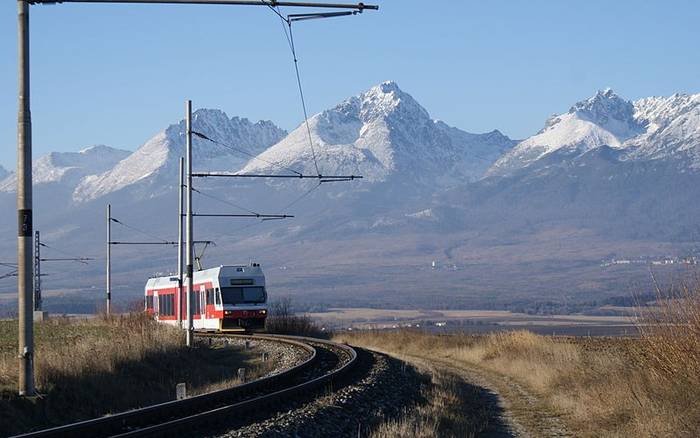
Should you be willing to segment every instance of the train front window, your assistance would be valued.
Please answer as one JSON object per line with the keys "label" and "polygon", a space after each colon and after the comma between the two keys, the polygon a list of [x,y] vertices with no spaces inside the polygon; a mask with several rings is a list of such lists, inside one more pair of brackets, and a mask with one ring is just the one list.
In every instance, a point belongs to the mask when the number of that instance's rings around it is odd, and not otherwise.
{"label": "train front window", "polygon": [[237,304],[260,303],[265,302],[265,292],[263,287],[222,287],[221,290],[222,299],[224,304]]}

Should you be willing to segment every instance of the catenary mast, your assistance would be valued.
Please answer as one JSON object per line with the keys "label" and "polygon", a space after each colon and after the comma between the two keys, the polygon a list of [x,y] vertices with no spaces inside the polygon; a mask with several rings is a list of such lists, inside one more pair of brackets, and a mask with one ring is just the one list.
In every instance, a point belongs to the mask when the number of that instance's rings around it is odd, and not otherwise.
{"label": "catenary mast", "polygon": [[[328,17],[379,9],[376,5],[332,3],[301,2],[268,0],[251,1],[235,0],[17,0],[18,12],[18,107],[17,154],[17,201],[18,235],[17,260],[19,322],[18,351],[19,372],[18,391],[20,395],[33,395],[35,391],[34,385],[33,364],[34,347],[33,336],[33,279],[32,270],[33,255],[32,180],[32,154],[30,102],[29,6],[35,4],[94,3],[150,4],[235,5],[262,6],[270,8],[281,7],[321,8],[345,10],[347,13],[323,14],[300,14],[299,20],[324,16]],[[186,250],[189,278],[191,282],[192,267],[191,240],[190,247]],[[191,188],[191,167],[189,171],[188,192]],[[191,336],[188,329],[188,343]],[[188,126],[188,134],[192,133]]]}

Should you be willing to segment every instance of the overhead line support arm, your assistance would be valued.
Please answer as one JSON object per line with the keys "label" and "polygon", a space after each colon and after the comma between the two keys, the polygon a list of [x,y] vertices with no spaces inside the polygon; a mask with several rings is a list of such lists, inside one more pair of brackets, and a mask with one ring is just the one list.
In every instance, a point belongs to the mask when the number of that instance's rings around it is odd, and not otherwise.
{"label": "overhead line support arm", "polygon": [[330,180],[348,180],[363,179],[363,176],[353,175],[333,175],[329,176],[325,175],[293,175],[263,174],[242,174],[220,173],[206,172],[208,173],[192,173],[192,177],[200,177],[204,178],[209,177],[220,177],[243,178],[284,178],[307,179]]}
{"label": "overhead line support arm", "polygon": [[363,3],[350,4],[342,3],[325,3],[303,2],[290,2],[286,1],[280,2],[274,1],[228,0],[29,0],[29,4],[44,4],[46,5],[64,3],[112,3],[135,4],[190,4],[195,5],[199,4],[222,5],[256,6],[275,7],[309,7],[333,9],[351,9],[359,11],[368,10],[379,10],[379,5],[367,5]]}
{"label": "overhead line support arm", "polygon": [[191,216],[200,217],[240,217],[263,218],[273,218],[277,219],[294,218],[294,215],[286,215],[264,214],[194,214]]}

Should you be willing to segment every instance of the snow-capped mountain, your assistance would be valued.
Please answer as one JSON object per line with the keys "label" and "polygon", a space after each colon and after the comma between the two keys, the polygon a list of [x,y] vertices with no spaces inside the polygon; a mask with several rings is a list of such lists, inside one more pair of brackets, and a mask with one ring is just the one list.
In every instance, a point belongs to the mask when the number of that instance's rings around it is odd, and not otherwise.
{"label": "snow-capped mountain", "polygon": [[[78,202],[89,201],[136,184],[145,184],[145,189],[150,197],[175,184],[179,157],[184,156],[185,148],[185,121],[183,120],[159,133],[114,167],[103,173],[85,178],[77,187],[72,198]],[[238,169],[247,161],[248,157],[233,149],[245,150],[248,154],[258,154],[285,136],[286,132],[269,121],[260,121],[253,123],[247,119],[235,117],[230,118],[221,110],[201,109],[193,112],[193,129],[220,143],[215,143],[193,136],[193,161],[195,169],[220,170],[232,171]]]}
{"label": "snow-capped mountain", "polygon": [[489,169],[488,176],[505,175],[526,166],[548,154],[555,152],[577,155],[603,145],[615,148],[621,148],[626,140],[644,132],[644,124],[639,122],[635,115],[635,108],[632,102],[623,100],[609,88],[598,92],[593,97],[577,103],[566,113],[552,116],[547,121],[544,128],[535,135],[523,141],[502,157]]}
{"label": "snow-capped mountain", "polygon": [[696,216],[700,214],[700,208],[695,201],[697,194],[691,188],[700,185],[700,94],[645,98],[632,102],[624,100],[608,89],[574,105],[568,113],[552,117],[540,133],[523,141],[497,161],[478,183],[458,192],[475,222],[510,224],[563,224],[591,229],[607,235],[653,239],[666,238],[677,240],[695,239]]}
{"label": "snow-capped mountain", "polygon": [[252,160],[242,169],[241,173],[281,172],[279,165],[305,173],[315,174],[314,155],[318,163],[319,171],[324,174],[348,174],[363,175],[366,182],[379,183],[396,177],[429,185],[454,185],[478,179],[493,161],[516,143],[496,130],[485,134],[471,134],[432,119],[427,111],[411,96],[401,90],[395,82],[384,82],[357,96],[349,98],[335,107],[309,118],[309,127],[313,149],[310,143],[306,126],[302,124],[287,137]]}
{"label": "snow-capped mountain", "polygon": [[[493,290],[516,290],[524,294],[551,287],[542,281],[554,272],[562,273],[562,290],[587,298],[592,284],[607,284],[618,293],[622,280],[598,276],[601,253],[621,251],[618,242],[629,244],[628,248],[667,248],[678,243],[695,246],[700,209],[695,188],[700,186],[700,94],[647,98],[629,102],[608,89],[573,105],[568,112],[550,118],[541,132],[517,144],[498,131],[473,135],[432,118],[420,104],[394,82],[384,82],[309,119],[313,153],[305,124],[288,134],[270,122],[253,123],[215,110],[196,110],[193,128],[220,144],[194,138],[195,169],[255,173],[288,173],[288,169],[315,175],[314,153],[321,173],[364,175],[364,180],[318,186],[316,182],[265,180],[197,179],[197,188],[223,199],[224,204],[197,193],[194,210],[199,213],[235,212],[235,204],[264,213],[288,213],[296,216],[284,221],[261,221],[256,218],[196,218],[195,237],[217,240],[212,263],[238,262],[254,256],[281,269],[269,269],[274,287],[302,296],[312,285],[319,292],[314,302],[330,304],[334,298],[348,305],[361,293],[374,305],[380,282],[401,298],[442,288],[451,297],[468,284],[483,287],[484,296],[493,297]],[[34,162],[36,227],[48,241],[64,244],[75,253],[98,256],[104,247],[106,204],[111,203],[113,216],[155,237],[172,240],[176,234],[176,161],[184,153],[184,125],[182,121],[163,130],[132,153],[98,147],[73,154],[51,154]],[[147,274],[172,271],[176,254],[169,248],[121,248],[113,261],[122,288],[136,298]],[[11,173],[0,190],[0,211],[15,211]],[[430,260],[448,258],[455,268],[449,275],[425,275]],[[68,268],[51,277],[52,287],[75,288],[76,276]],[[0,215],[0,231],[10,236],[16,229],[15,214]],[[103,282],[103,267],[91,267],[90,298]],[[128,242],[138,231],[114,225],[115,236]],[[11,239],[0,243],[0,255],[9,259],[16,251]],[[578,273],[578,285],[570,285],[570,272]],[[527,253],[535,255],[528,263],[517,258]],[[593,257],[579,249],[593,245]],[[509,282],[503,278],[509,274],[518,278]]]}
{"label": "snow-capped mountain", "polygon": [[0,181],[7,177],[9,175],[9,171],[7,171],[4,167],[0,166]]}
{"label": "snow-capped mountain", "polygon": [[[40,185],[54,183],[58,183],[68,186],[75,186],[83,177],[104,172],[112,168],[120,161],[128,156],[131,152],[102,145],[96,145],[84,149],[78,152],[53,152],[39,158],[33,162],[32,171],[33,185]],[[0,191],[9,192],[14,191],[16,187],[16,177],[13,173],[7,175],[0,183]]]}
{"label": "snow-capped mountain", "polygon": [[646,98],[633,102],[622,99],[609,88],[590,98],[574,105],[567,113],[551,117],[539,133],[523,141],[498,160],[487,172],[487,176],[501,176],[508,175],[554,153],[561,159],[574,158],[594,149],[604,146],[622,151],[621,160],[638,160],[659,159],[682,155],[693,168],[700,168],[700,151],[697,147],[700,143],[700,95],[674,95],[670,97],[656,97]]}

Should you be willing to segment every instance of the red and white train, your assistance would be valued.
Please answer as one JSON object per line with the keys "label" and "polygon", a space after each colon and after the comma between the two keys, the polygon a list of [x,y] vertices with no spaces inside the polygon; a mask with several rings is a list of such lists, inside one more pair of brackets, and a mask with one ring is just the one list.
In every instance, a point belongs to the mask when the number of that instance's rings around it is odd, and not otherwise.
{"label": "red and white train", "polygon": [[[193,323],[195,330],[216,331],[245,331],[263,328],[267,314],[267,294],[265,286],[265,277],[259,264],[253,263],[246,265],[221,266],[195,272],[193,279]],[[149,278],[145,288],[145,312],[161,322],[176,325],[178,320],[177,309],[181,311],[183,327],[186,327],[187,314],[185,293],[188,281],[184,280],[182,298],[178,297],[178,277]]]}

